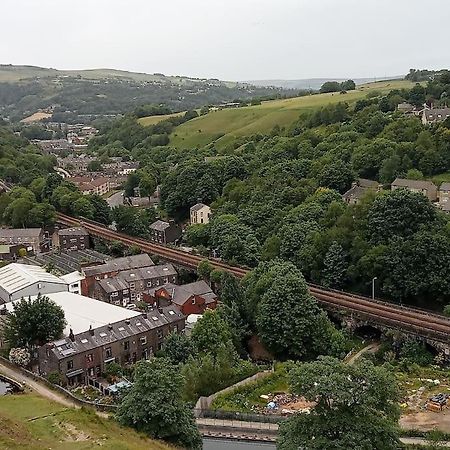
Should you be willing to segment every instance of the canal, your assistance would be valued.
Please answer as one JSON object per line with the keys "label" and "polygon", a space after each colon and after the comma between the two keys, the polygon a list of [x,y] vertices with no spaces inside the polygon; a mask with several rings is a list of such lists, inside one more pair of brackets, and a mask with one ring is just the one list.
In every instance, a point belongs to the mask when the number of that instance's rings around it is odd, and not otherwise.
{"label": "canal", "polygon": [[252,442],[248,441],[244,441],[226,440],[221,439],[203,438],[203,450],[263,450],[276,450],[276,445],[272,443]]}

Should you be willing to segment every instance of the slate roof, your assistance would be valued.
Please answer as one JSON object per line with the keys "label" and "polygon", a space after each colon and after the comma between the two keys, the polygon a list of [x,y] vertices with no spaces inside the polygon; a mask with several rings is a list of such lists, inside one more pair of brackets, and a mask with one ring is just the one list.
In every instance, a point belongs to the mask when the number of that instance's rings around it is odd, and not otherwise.
{"label": "slate roof", "polygon": [[450,108],[434,108],[432,109],[425,109],[424,112],[425,117],[428,122],[443,121],[448,117],[450,117]]}
{"label": "slate roof", "polygon": [[62,229],[58,230],[58,235],[61,236],[86,236],[89,234],[88,233],[84,228],[80,227],[73,227],[75,228],[70,228]]}
{"label": "slate roof", "polygon": [[442,191],[450,191],[450,182],[445,182],[441,184],[439,190]]}
{"label": "slate roof", "polygon": [[392,186],[404,187],[416,189],[424,189],[422,190],[436,189],[436,187],[432,182],[423,180],[414,180],[397,178],[392,182]]}
{"label": "slate roof", "polygon": [[203,208],[207,207],[208,206],[202,203],[198,203],[194,205],[190,208],[190,212],[195,212],[201,210]]}
{"label": "slate roof", "polygon": [[142,267],[146,267],[154,265],[154,264],[149,255],[144,253],[144,254],[135,255],[113,259],[106,262],[107,263],[102,264],[83,268],[83,271],[86,276],[92,276],[100,274],[118,271],[118,272],[126,270],[138,268]]}
{"label": "slate roof", "polygon": [[167,222],[160,220],[158,220],[156,221],[150,225],[150,229],[153,229],[159,231],[163,231],[169,228],[170,224]]}
{"label": "slate roof", "polygon": [[201,280],[196,282],[183,285],[177,285],[170,283],[165,284],[160,287],[155,287],[148,291],[150,295],[154,296],[156,292],[161,289],[165,289],[169,294],[173,303],[181,306],[185,304],[188,299],[194,295],[200,296],[205,299],[206,304],[211,303],[217,300],[217,297],[210,287],[205,281]]}
{"label": "slate roof", "polygon": [[20,229],[0,228],[0,242],[4,242],[9,241],[9,243],[18,243],[23,242],[27,239],[34,239],[32,240],[38,239],[42,232],[42,228],[28,228]]}
{"label": "slate roof", "polygon": [[[175,307],[169,306],[161,309],[161,312],[156,309],[151,310],[145,314],[138,313],[133,317],[102,326],[93,328],[92,332],[88,330],[81,333],[75,333],[74,341],[68,338],[62,339],[49,344],[57,358],[61,359],[96,348],[105,346],[122,339],[131,338],[144,332],[178,321],[185,317]],[[131,312],[123,308],[117,307],[116,308]],[[95,301],[98,303],[106,303]]]}

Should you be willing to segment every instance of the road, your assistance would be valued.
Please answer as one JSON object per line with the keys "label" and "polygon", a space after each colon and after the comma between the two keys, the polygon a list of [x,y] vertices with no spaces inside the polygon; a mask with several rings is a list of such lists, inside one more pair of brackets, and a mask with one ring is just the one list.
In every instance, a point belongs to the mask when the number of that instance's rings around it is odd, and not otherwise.
{"label": "road", "polygon": [[115,193],[106,199],[107,202],[110,207],[111,208],[123,205],[123,198],[124,191],[120,191]]}

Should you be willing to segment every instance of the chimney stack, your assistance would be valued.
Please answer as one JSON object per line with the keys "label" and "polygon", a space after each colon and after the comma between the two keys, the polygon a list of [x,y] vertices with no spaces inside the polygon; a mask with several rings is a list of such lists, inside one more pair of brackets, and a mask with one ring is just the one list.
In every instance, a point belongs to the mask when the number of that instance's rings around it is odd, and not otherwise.
{"label": "chimney stack", "polygon": [[69,338],[73,343],[75,341],[75,337],[73,331],[72,327],[71,329],[70,327]]}
{"label": "chimney stack", "polygon": [[92,327],[92,325],[90,325],[89,331],[91,336],[94,336],[94,331]]}

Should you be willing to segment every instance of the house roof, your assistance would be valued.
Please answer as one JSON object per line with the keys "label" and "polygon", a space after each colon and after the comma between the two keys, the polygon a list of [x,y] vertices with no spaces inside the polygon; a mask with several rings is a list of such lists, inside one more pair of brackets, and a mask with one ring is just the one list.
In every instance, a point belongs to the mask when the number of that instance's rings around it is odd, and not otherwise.
{"label": "house roof", "polygon": [[113,259],[108,261],[103,264],[92,266],[84,267],[83,271],[86,276],[93,276],[99,274],[132,269],[150,266],[155,265],[151,259],[148,254],[142,253],[144,254],[135,255]]}
{"label": "house roof", "polygon": [[442,121],[444,120],[448,117],[450,117],[450,108],[434,108],[432,109],[424,109],[423,113],[428,121]]}
{"label": "house roof", "polygon": [[427,190],[432,189],[436,189],[436,187],[433,182],[422,180],[413,180],[407,179],[397,178],[392,182],[392,186],[404,187],[416,189],[422,189]]}
{"label": "house roof", "polygon": [[204,297],[206,304],[211,303],[217,300],[217,296],[214,293],[209,285],[205,281],[201,280],[196,282],[183,285],[177,285],[170,283],[168,283],[160,287],[154,288],[149,291],[150,295],[155,295],[156,291],[162,289],[166,290],[169,294],[173,303],[181,306],[185,304],[188,299],[194,295]]}
{"label": "house roof", "polygon": [[9,294],[13,293],[39,282],[45,282],[64,285],[67,285],[63,280],[47,272],[42,268],[38,266],[20,264],[16,263],[12,263],[1,268],[0,269],[0,286]]}
{"label": "house roof", "polygon": [[370,188],[374,189],[378,188],[379,184],[377,181],[362,178],[358,178],[356,182],[357,185],[366,188]]}
{"label": "house roof", "polygon": [[450,182],[443,182],[440,186],[439,190],[442,191],[450,191]]}
{"label": "house roof", "polygon": [[86,236],[89,234],[88,233],[84,228],[80,227],[73,227],[75,228],[70,228],[62,229],[58,230],[58,235],[61,236],[65,236],[63,235],[70,236]]}
{"label": "house roof", "polygon": [[20,229],[0,228],[0,241],[8,239],[9,240],[26,239],[38,239],[42,232],[42,228],[28,228]]}
{"label": "house roof", "polygon": [[160,220],[158,220],[156,221],[150,225],[150,228],[159,231],[163,231],[168,228],[170,227],[170,226],[169,222],[167,222]]}
{"label": "house roof", "polygon": [[200,210],[204,208],[209,208],[208,206],[202,203],[197,203],[190,208],[190,212],[195,212]]}
{"label": "house roof", "polygon": [[[119,340],[133,337],[149,330],[156,329],[168,324],[176,322],[185,317],[174,307],[169,306],[158,311],[154,309],[145,314],[134,312],[134,316],[129,318],[110,322],[98,327],[92,327],[92,333],[89,329],[77,334],[74,329],[74,342],[69,337],[48,344],[58,359],[63,359],[88,350],[108,345]],[[133,312],[116,306],[115,308],[127,311],[132,314]],[[104,304],[106,303],[93,300],[95,302]]]}
{"label": "house roof", "polygon": [[366,194],[367,190],[368,189],[357,185],[351,187],[348,191],[343,194],[342,197],[345,201],[346,200],[354,198],[358,199],[362,198],[362,196]]}
{"label": "house roof", "polygon": [[128,270],[120,272],[116,278],[119,278],[129,283],[138,280],[143,280],[177,275],[177,272],[172,264],[163,264],[165,265],[152,266]]}
{"label": "house roof", "polygon": [[110,278],[99,280],[98,282],[101,288],[107,293],[111,293],[121,291],[129,288],[129,285],[124,281],[118,277],[113,277],[115,278]]}

